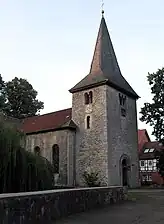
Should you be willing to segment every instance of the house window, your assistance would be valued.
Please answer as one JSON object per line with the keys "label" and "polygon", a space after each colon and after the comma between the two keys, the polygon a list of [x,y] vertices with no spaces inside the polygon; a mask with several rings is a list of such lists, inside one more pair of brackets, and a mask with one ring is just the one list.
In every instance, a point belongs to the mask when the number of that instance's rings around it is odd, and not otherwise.
{"label": "house window", "polygon": [[152,181],[152,176],[150,175],[147,176],[147,181]]}
{"label": "house window", "polygon": [[89,94],[87,93],[84,94],[85,103],[86,105],[89,104]]}
{"label": "house window", "polygon": [[55,143],[52,147],[52,162],[54,169],[54,173],[59,173],[59,146],[56,144]]}
{"label": "house window", "polygon": [[144,152],[145,153],[149,153],[147,152],[151,153],[154,152],[155,149],[153,148],[149,149],[145,149]]}
{"label": "house window", "polygon": [[87,116],[86,123],[87,129],[90,129],[90,116]]}
{"label": "house window", "polygon": [[149,150],[150,153],[154,152],[155,149],[153,148]]}
{"label": "house window", "polygon": [[149,173],[149,175],[143,175],[142,177],[142,181],[145,182],[147,181],[150,182],[152,181],[152,177]]}
{"label": "house window", "polygon": [[153,159],[153,171],[157,171],[157,160],[155,159]]}
{"label": "house window", "polygon": [[93,92],[91,90],[89,93],[89,103],[92,104],[93,100]]}
{"label": "house window", "polygon": [[146,172],[145,171],[149,172],[153,172],[157,171],[157,160],[155,159],[151,160],[141,160],[140,163],[140,171]]}
{"label": "house window", "polygon": [[37,155],[40,155],[40,147],[38,146],[37,145],[34,149],[34,153]]}
{"label": "house window", "polygon": [[144,160],[141,160],[140,162],[140,166],[143,167],[144,167],[145,163]]}

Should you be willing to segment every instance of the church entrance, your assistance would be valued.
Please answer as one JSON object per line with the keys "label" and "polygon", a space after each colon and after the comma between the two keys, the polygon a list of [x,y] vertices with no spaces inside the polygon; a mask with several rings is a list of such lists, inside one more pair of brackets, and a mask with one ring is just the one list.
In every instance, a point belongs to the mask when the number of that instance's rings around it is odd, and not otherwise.
{"label": "church entrance", "polygon": [[124,186],[128,186],[129,185],[128,182],[128,163],[126,158],[125,157],[122,161],[122,185]]}

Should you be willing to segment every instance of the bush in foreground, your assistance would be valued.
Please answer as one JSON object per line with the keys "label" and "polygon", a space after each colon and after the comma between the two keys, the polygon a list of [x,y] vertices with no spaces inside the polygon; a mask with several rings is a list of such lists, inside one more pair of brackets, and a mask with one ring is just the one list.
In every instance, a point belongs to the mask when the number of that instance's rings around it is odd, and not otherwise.
{"label": "bush in foreground", "polygon": [[19,145],[22,137],[23,138],[23,134],[16,129],[13,125],[10,125],[0,120],[0,161],[1,159],[0,168],[0,193],[18,192],[29,191],[35,191],[53,189],[53,168],[49,161],[42,157],[27,151]]}

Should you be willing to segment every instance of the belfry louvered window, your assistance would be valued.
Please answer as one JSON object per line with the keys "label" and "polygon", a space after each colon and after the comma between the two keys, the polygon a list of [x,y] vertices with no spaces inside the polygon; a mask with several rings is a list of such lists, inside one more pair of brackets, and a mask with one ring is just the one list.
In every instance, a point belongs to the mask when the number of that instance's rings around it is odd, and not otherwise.
{"label": "belfry louvered window", "polygon": [[119,100],[120,108],[121,116],[126,117],[126,96],[120,93],[119,94]]}
{"label": "belfry louvered window", "polygon": [[84,96],[84,100],[86,105],[91,104],[92,104],[93,100],[93,93],[91,90],[89,93],[85,93]]}

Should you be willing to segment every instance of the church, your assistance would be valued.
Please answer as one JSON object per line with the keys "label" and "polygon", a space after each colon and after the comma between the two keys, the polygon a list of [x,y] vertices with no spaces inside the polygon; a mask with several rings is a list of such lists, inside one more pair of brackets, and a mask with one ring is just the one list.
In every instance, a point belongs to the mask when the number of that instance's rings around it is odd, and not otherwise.
{"label": "church", "polygon": [[118,63],[103,13],[101,21],[89,74],[68,91],[72,94],[72,108],[37,116],[27,118],[23,120],[21,127],[26,135],[26,142],[25,144],[26,150],[29,150],[46,158],[54,165],[54,171],[56,183],[69,186],[84,186],[83,176],[84,172],[97,172],[102,186],[114,186],[127,185],[130,187],[135,187],[139,186],[139,171],[138,148],[137,119],[136,101],[139,97],[122,75]]}

